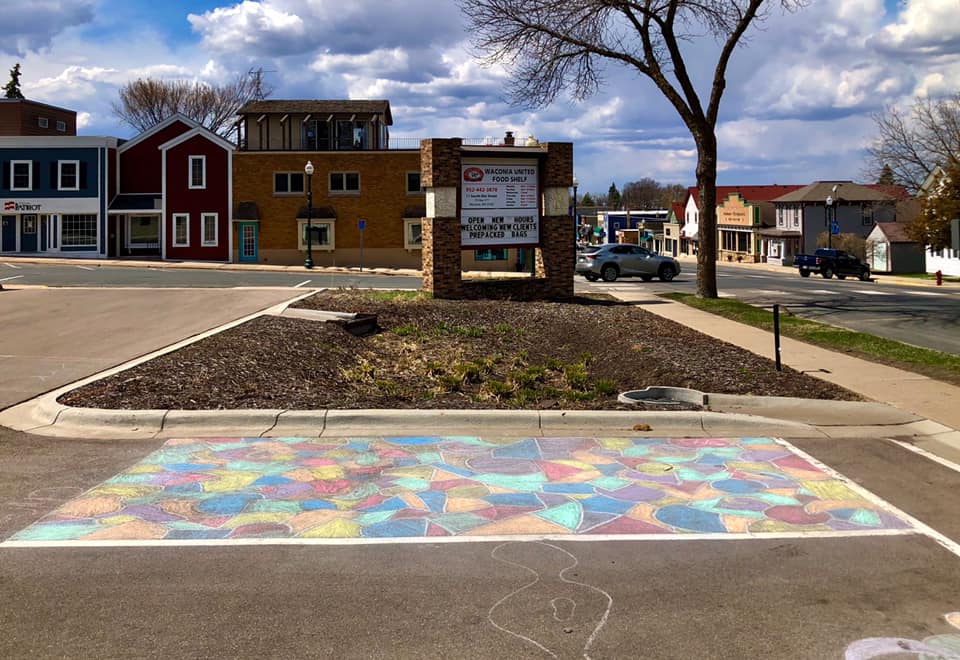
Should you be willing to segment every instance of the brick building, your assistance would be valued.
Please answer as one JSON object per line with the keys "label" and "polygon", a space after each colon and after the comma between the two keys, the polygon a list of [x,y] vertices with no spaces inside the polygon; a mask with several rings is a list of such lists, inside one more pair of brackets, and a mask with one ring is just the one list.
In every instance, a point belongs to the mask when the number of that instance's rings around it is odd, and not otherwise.
{"label": "brick building", "polygon": [[0,99],[0,136],[75,136],[77,132],[76,112],[71,110],[25,99]]}
{"label": "brick building", "polygon": [[[425,198],[421,185],[420,139],[412,138],[391,139],[389,132],[393,122],[388,100],[265,100],[249,102],[238,111],[237,148],[233,158],[234,258],[238,261],[296,265],[304,262],[307,246],[308,191],[312,192],[313,262],[318,265],[421,267],[421,221],[426,215]],[[464,250],[462,260],[464,268],[512,270],[517,260],[517,250]],[[312,177],[304,173],[308,161],[315,167]]]}

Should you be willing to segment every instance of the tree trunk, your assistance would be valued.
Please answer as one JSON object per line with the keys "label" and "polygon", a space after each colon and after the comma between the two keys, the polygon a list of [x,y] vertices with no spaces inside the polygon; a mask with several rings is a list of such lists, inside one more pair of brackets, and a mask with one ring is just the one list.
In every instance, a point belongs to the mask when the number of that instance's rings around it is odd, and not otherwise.
{"label": "tree trunk", "polygon": [[717,167],[717,150],[715,137],[712,132],[708,135],[695,136],[698,148],[698,157],[696,173],[699,200],[698,255],[697,296],[704,298],[718,298],[716,270],[717,246],[717,219],[716,212],[717,198],[716,189]]}

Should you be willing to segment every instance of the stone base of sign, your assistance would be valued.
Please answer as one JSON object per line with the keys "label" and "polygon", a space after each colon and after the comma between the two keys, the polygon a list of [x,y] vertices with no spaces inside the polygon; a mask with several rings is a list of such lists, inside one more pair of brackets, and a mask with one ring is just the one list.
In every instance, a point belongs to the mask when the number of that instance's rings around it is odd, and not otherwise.
{"label": "stone base of sign", "polygon": [[545,207],[541,209],[539,230],[540,244],[535,251],[535,277],[527,279],[503,279],[463,280],[461,266],[461,232],[459,212],[452,200],[457,199],[454,186],[460,186],[462,141],[458,138],[422,140],[421,145],[421,180],[427,194],[427,217],[423,218],[421,231],[422,243],[421,253],[423,277],[422,290],[432,293],[435,298],[462,299],[562,300],[574,296],[575,238],[573,218],[565,214],[573,173],[573,146],[569,143],[550,143],[525,148],[491,149],[488,155],[500,158],[537,156],[542,174],[542,190]]}

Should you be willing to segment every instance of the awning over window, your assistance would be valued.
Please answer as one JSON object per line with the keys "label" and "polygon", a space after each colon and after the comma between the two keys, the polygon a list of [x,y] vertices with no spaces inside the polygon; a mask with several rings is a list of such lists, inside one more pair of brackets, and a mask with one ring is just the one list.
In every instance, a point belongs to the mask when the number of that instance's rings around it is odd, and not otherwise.
{"label": "awning over window", "polygon": [[234,211],[234,221],[254,222],[259,221],[259,212],[256,203],[251,201],[241,201]]}
{"label": "awning over window", "polygon": [[161,211],[161,194],[118,194],[111,203],[108,210],[112,213],[116,213],[146,211]]}

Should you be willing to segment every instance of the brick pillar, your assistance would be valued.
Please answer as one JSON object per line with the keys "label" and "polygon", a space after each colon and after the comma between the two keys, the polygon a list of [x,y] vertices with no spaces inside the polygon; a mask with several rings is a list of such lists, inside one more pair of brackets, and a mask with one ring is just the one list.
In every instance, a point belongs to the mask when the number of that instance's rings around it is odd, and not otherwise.
{"label": "brick pillar", "polygon": [[426,192],[427,217],[423,218],[421,251],[423,278],[422,290],[431,292],[436,298],[460,298],[462,293],[460,227],[457,206],[457,189],[460,177],[460,138],[428,139],[421,141],[421,180]]}
{"label": "brick pillar", "polygon": [[536,254],[536,276],[545,279],[544,295],[549,298],[568,298],[574,296],[575,240],[574,219],[569,215],[570,193],[573,176],[573,143],[547,143],[547,156],[543,165],[543,204],[540,228],[540,246]]}

